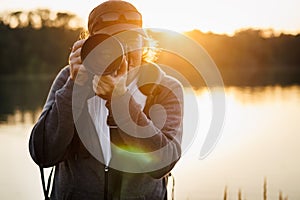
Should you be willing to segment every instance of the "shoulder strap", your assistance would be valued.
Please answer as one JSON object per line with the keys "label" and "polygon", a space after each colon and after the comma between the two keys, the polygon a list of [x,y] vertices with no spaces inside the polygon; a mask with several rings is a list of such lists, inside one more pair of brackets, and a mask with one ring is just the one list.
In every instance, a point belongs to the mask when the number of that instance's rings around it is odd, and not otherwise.
{"label": "shoulder strap", "polygon": [[[164,176],[163,179],[165,185],[167,188],[168,182],[168,178],[171,177],[172,177],[172,188],[171,195],[171,199],[174,200],[175,198],[174,193],[175,195],[174,191],[175,187],[175,179],[172,173],[170,172]],[[165,200],[169,199],[168,198],[168,192],[166,192],[164,199]]]}
{"label": "shoulder strap", "polygon": [[44,193],[45,200],[50,200],[49,194],[51,182],[52,176],[54,169],[54,167],[52,167],[50,174],[47,181],[47,188],[46,188],[44,176],[44,169],[40,166],[39,165],[41,177],[43,189],[43,193]]}

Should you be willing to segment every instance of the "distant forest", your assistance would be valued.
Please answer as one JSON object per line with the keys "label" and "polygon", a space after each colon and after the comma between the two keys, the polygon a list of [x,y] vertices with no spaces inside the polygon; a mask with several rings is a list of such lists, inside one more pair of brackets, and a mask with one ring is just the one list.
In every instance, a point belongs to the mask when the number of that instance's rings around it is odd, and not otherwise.
{"label": "distant forest", "polygon": [[[277,84],[283,85],[300,84],[300,35],[290,35],[284,34],[273,36],[271,29],[267,38],[264,30],[258,30],[248,29],[237,32],[234,36],[222,35],[211,33],[204,33],[199,30],[193,30],[184,34],[192,38],[205,48],[218,67],[226,85],[243,85],[245,86]],[[80,19],[75,15],[68,13],[53,13],[48,10],[41,9],[28,12],[24,11],[0,14],[0,78],[37,76],[54,78],[58,71],[67,64],[68,57],[72,44],[78,39],[82,28],[76,28],[80,23]],[[178,60],[164,57],[165,62],[177,69],[179,68],[184,69],[189,63],[181,59]],[[198,80],[199,76],[194,76],[192,72],[186,72],[187,76],[200,86],[204,83]],[[161,36],[157,33],[152,35],[153,38]]]}

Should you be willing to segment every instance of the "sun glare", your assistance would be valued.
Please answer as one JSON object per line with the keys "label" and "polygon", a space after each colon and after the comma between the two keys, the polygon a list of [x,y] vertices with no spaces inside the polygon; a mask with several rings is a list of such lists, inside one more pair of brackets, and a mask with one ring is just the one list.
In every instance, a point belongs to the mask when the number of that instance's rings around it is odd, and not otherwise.
{"label": "sun glare", "polygon": [[[225,33],[231,35],[237,30],[246,28],[265,29],[273,29],[277,32],[282,32],[294,34],[300,32],[300,25],[297,19],[300,18],[298,10],[300,2],[293,0],[281,0],[274,2],[270,0],[265,0],[261,1],[255,0],[251,1],[223,0],[213,0],[209,1],[199,0],[186,0],[182,1],[176,0],[153,0],[149,1],[141,0],[127,0],[137,7],[143,16],[144,22],[144,27],[149,28],[160,28],[167,29],[178,32],[188,31],[198,29],[204,32],[212,32],[221,34]],[[8,10],[27,10],[39,8],[47,8],[56,11],[73,13],[79,16],[84,21],[84,25],[86,26],[88,15],[93,8],[104,0],[99,1],[93,0],[86,2],[75,0],[71,3],[68,1],[61,1],[55,0],[49,1],[43,0],[39,1],[35,0],[25,1],[27,2],[13,0],[11,1],[5,0],[1,2],[1,11]]]}

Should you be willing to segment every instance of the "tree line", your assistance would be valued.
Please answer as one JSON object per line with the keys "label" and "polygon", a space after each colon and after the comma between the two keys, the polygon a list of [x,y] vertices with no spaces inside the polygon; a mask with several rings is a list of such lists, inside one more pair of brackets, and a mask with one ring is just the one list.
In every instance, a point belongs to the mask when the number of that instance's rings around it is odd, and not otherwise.
{"label": "tree line", "polygon": [[223,75],[225,83],[234,84],[250,85],[265,84],[300,84],[300,34],[297,35],[281,34],[277,36],[271,34],[268,37],[264,36],[265,32],[264,30],[259,30],[247,29],[237,32],[234,36],[230,37],[225,35],[205,34],[197,30],[192,31],[187,34],[201,44],[208,52],[213,59]]}
{"label": "tree line", "polygon": [[34,75],[47,74],[51,76],[59,71],[63,66],[67,64],[68,56],[73,43],[78,37],[81,30],[80,28],[73,28],[72,24],[74,25],[78,19],[75,15],[67,13],[53,13],[48,10],[34,10],[36,11],[24,12],[17,12],[9,13],[0,17],[0,75]]}
{"label": "tree line", "polygon": [[[248,29],[237,32],[234,36],[222,35],[211,33],[204,33],[199,30],[195,30],[184,33],[203,46],[212,58],[218,67],[226,84],[250,85],[265,84],[300,84],[300,35],[294,35],[282,34],[277,36],[273,35],[265,36],[263,30]],[[68,13],[53,13],[52,11],[40,9],[28,12],[23,11],[7,13],[2,13],[0,17],[0,71],[1,77],[9,75],[13,76],[42,75],[48,75],[52,77],[64,66],[67,64],[68,56],[72,45],[78,38],[83,28],[75,28],[80,27],[81,21],[76,15]],[[179,62],[169,58],[166,64],[179,68],[190,64],[183,60]],[[154,39],[161,36],[157,33],[152,35]],[[191,78],[196,80],[197,76]]]}

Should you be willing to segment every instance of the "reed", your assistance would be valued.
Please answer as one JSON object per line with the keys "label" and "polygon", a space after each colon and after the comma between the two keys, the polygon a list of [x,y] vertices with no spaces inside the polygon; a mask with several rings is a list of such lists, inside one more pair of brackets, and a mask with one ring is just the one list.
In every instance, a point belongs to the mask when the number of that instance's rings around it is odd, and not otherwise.
{"label": "reed", "polygon": [[238,191],[238,200],[242,200],[242,193],[240,188]]}
{"label": "reed", "polygon": [[279,191],[279,200],[283,200],[282,191]]}
{"label": "reed", "polygon": [[266,200],[267,200],[267,179],[265,176],[264,180],[263,189],[263,199]]}
{"label": "reed", "polygon": [[228,196],[227,190],[227,186],[225,186],[223,198],[223,200],[227,200],[227,194]]}
{"label": "reed", "polygon": [[[267,179],[268,178],[264,177],[263,188],[263,200],[267,200],[267,191],[268,193],[267,188],[268,190],[267,183]],[[225,185],[223,196],[223,200],[228,200],[228,187],[229,186]],[[283,197],[283,192],[281,191],[279,191],[279,200],[288,200],[288,196]],[[242,191],[239,187],[238,194],[238,200],[242,200],[243,199],[242,195]],[[245,196],[244,199],[245,200],[246,200]]]}

